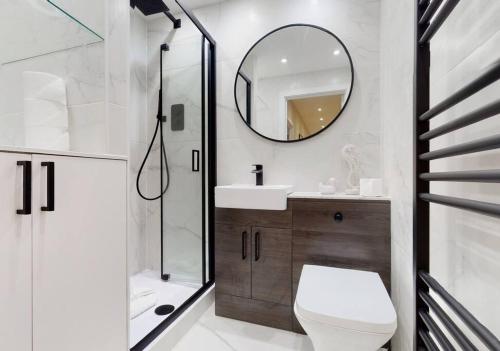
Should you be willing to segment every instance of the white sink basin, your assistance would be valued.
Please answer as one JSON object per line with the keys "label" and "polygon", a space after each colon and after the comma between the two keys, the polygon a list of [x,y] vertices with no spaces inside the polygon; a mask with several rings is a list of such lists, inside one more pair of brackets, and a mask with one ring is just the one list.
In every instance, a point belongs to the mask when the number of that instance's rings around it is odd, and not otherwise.
{"label": "white sink basin", "polygon": [[287,210],[287,195],[292,192],[293,187],[289,185],[266,185],[262,186],[248,185],[230,185],[228,186],[217,186],[215,189],[215,206],[222,208],[256,209],[263,210]]}

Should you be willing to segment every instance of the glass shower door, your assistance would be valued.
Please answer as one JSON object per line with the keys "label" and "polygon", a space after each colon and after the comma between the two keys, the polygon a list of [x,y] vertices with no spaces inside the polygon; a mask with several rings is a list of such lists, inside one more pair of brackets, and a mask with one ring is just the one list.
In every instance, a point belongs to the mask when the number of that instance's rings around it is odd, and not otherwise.
{"label": "glass shower door", "polygon": [[163,221],[163,272],[170,275],[171,282],[192,286],[196,290],[203,285],[203,242],[205,226],[203,184],[205,180],[203,165],[204,146],[203,141],[202,85],[203,61],[201,50],[203,39],[199,33],[180,36],[180,30],[169,39],[169,50],[164,59],[163,77],[164,81],[164,110],[168,120],[164,126],[164,140],[168,159],[170,183],[164,202]]}

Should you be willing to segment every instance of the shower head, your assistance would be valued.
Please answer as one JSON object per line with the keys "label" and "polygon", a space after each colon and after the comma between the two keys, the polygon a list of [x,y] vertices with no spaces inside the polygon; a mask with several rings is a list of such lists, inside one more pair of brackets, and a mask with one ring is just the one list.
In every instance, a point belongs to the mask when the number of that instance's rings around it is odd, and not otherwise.
{"label": "shower head", "polygon": [[164,43],[165,44],[162,44],[160,48],[161,48],[161,51],[169,51],[169,47],[168,44]]}
{"label": "shower head", "polygon": [[137,7],[145,16],[148,16],[156,14],[161,13],[165,14],[173,23],[175,29],[181,28],[181,19],[176,19],[170,12],[170,10],[162,0],[130,0],[130,5],[133,9]]}
{"label": "shower head", "polygon": [[131,0],[130,3],[131,7],[133,8],[137,7],[145,16],[147,16],[159,13],[163,13],[169,11],[169,9],[162,0]]}

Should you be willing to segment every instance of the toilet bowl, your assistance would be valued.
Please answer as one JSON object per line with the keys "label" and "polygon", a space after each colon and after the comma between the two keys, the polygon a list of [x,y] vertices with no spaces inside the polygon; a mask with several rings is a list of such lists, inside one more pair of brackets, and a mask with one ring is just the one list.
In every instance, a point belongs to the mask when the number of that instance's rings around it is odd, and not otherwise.
{"label": "toilet bowl", "polygon": [[315,351],[332,351],[336,350],[349,351],[376,351],[392,338],[397,326],[397,318],[393,305],[380,277],[377,273],[310,265],[304,265],[301,274],[294,307],[296,317],[312,341]]}

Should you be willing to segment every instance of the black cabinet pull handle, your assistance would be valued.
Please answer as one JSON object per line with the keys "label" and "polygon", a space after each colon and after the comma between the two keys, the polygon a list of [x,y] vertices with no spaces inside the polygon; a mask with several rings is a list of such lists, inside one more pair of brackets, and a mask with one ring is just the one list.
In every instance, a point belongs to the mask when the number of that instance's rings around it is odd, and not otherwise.
{"label": "black cabinet pull handle", "polygon": [[23,208],[16,211],[17,214],[22,215],[31,215],[31,209],[32,187],[32,166],[31,161],[17,161],[17,165],[23,167]]}
{"label": "black cabinet pull handle", "polygon": [[255,261],[258,261],[260,258],[260,253],[261,249],[260,244],[261,246],[260,232],[256,232],[255,235]]}
{"label": "black cabinet pull handle", "polygon": [[334,218],[335,222],[339,222],[339,223],[343,221],[343,214],[341,212],[337,212],[334,214]]}
{"label": "black cabinet pull handle", "polygon": [[198,150],[192,150],[192,171],[195,172],[199,172],[200,170],[200,157],[199,159],[200,151]]}
{"label": "black cabinet pull handle", "polygon": [[47,206],[43,206],[41,207],[41,211],[52,212],[55,210],[55,169],[54,162],[42,162],[41,165],[43,167],[47,167]]}
{"label": "black cabinet pull handle", "polygon": [[245,260],[247,257],[247,231],[243,231],[242,234],[242,260]]}

